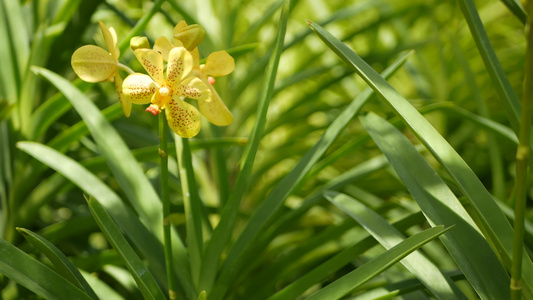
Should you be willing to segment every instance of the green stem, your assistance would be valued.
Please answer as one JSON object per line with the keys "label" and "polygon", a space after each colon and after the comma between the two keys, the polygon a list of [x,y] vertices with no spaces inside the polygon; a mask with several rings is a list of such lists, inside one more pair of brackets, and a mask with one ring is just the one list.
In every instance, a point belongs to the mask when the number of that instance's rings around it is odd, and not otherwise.
{"label": "green stem", "polygon": [[128,73],[129,74],[131,74],[135,73],[132,69],[125,65],[121,63],[117,63],[118,69],[122,70]]}
{"label": "green stem", "polygon": [[[528,20],[525,30],[527,45],[525,63],[525,73],[524,88],[519,138],[519,143],[516,156],[516,183],[515,188],[516,194],[513,251],[513,256],[511,274],[511,300],[517,300],[521,299],[522,283],[522,265],[524,230],[524,225],[526,206],[528,171],[530,151],[531,116],[532,110],[531,100],[533,96],[533,32],[531,29],[533,22]],[[532,6],[530,0],[526,5],[528,12],[533,12]]]}
{"label": "green stem", "polygon": [[194,283],[197,284],[200,279],[200,271],[202,262],[201,257],[203,249],[202,218],[202,205],[198,194],[198,190],[195,179],[189,142],[189,138],[182,138],[175,134],[176,148],[179,168],[179,172],[186,218],[186,227],[188,251],[189,252],[191,268],[191,275]]}
{"label": "green stem", "polygon": [[168,136],[168,131],[166,117],[164,113],[160,113],[159,116],[159,128],[160,146],[159,151],[161,170],[161,196],[163,207],[164,250],[168,284],[169,299],[177,299],[176,289],[177,290],[175,277],[173,269],[172,244],[171,243],[171,223],[169,219],[170,213],[170,204],[168,192],[168,156],[167,152]]}
{"label": "green stem", "polygon": [[137,22],[135,26],[119,45],[119,49],[122,54],[130,45],[130,39],[135,36],[140,35],[145,28],[148,23],[155,14],[160,10],[161,6],[166,0],[156,0],[148,12],[144,14],[142,18]]}

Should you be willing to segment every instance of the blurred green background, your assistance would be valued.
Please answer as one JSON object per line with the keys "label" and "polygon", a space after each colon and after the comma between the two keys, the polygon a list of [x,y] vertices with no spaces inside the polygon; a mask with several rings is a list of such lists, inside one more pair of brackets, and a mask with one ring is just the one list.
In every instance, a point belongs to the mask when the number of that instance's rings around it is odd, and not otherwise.
{"label": "blurred green background", "polygon": [[[257,118],[257,111],[267,77],[267,65],[274,49],[273,44],[279,28],[279,12],[285,1],[231,0],[163,1],[1,0],[0,5],[0,207],[0,237],[49,266],[49,261],[14,230],[17,226],[37,232],[57,246],[78,268],[94,275],[110,290],[108,299],[142,299],[135,283],[91,216],[82,189],[17,147],[17,142],[30,141],[48,145],[83,165],[123,199],[130,197],[106,162],[105,156],[70,102],[49,82],[32,71],[31,66],[46,68],[64,77],[91,99],[117,131],[156,190],[160,187],[157,121],[142,105],[134,105],[130,118],[123,116],[113,84],[108,82],[89,84],[78,79],[70,65],[71,54],[80,46],[90,44],[106,47],[97,21],[116,30],[121,51],[120,62],[139,72],[144,71],[128,47],[131,34],[147,36],[152,44],[160,36],[172,37],[173,26],[182,20],[205,27],[207,37],[199,48],[201,59],[213,51],[226,50],[235,57],[236,69],[231,75],[217,79],[215,87],[234,116],[233,125],[218,128],[204,120],[201,133],[190,141],[199,195],[212,227],[216,227],[223,207],[234,190],[236,177],[243,164],[243,154]],[[457,1],[379,0],[346,1],[328,0],[292,0],[286,35],[263,136],[242,199],[230,245],[237,239],[250,218],[267,196],[297,164],[336,118],[368,85],[312,32],[305,20],[317,22],[353,50],[379,73],[408,51],[414,50],[405,64],[387,81],[419,111],[460,155],[506,213],[511,209],[514,181],[516,138],[504,104],[484,62]],[[284,228],[269,236],[253,264],[230,284],[226,299],[266,299],[316,266],[337,254],[362,237],[364,231],[321,196],[316,204]],[[335,189],[357,198],[391,223],[421,210],[392,167],[379,157],[381,153],[358,118],[354,118],[318,162],[311,166],[267,224],[280,220],[329,183],[355,167],[370,165],[361,175]],[[516,96],[521,100],[525,65],[524,12],[507,7],[516,1],[474,1],[495,53]],[[170,192],[173,225],[183,241],[187,242],[184,209],[175,151],[170,151]],[[399,120],[388,105],[374,97],[362,109],[361,116],[371,111],[390,121],[415,145],[419,144],[417,137]],[[396,266],[354,293],[374,292],[384,285],[413,278],[404,268]],[[424,247],[425,254],[443,271],[455,271],[459,268],[439,241]],[[0,299],[40,299],[35,294],[0,273]],[[353,267],[383,252],[383,248],[372,248],[322,281],[323,285],[349,272]],[[453,179],[426,150],[420,152],[462,201],[464,196]],[[405,299],[432,298],[422,286],[403,291]],[[309,241],[333,228],[343,228],[321,243],[310,245]],[[429,226],[422,217],[406,234],[411,235]],[[471,300],[479,297],[467,282],[459,285]],[[530,227],[526,233],[526,246],[532,250],[533,236]],[[296,253],[302,253],[290,264],[279,263]],[[529,223],[533,218],[530,201],[526,216]],[[383,161],[373,165],[367,163],[377,157]]]}

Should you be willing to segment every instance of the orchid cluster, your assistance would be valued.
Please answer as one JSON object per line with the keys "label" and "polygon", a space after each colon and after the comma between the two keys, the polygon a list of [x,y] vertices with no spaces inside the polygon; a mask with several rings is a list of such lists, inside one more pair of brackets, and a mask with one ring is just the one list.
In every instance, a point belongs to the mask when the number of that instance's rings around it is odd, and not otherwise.
{"label": "orchid cluster", "polygon": [[[125,115],[129,118],[132,104],[150,104],[146,111],[156,115],[164,110],[170,128],[181,137],[193,137],[199,133],[201,126],[201,114],[210,122],[218,126],[226,126],[232,123],[234,118],[214,88],[214,77],[229,75],[235,68],[234,59],[225,51],[214,52],[207,57],[205,64],[200,65],[198,46],[203,40],[205,36],[205,30],[199,25],[187,25],[185,21],[181,21],[175,26],[172,42],[166,37],[159,37],[151,49],[147,37],[135,37],[130,40],[130,45],[136,57],[148,74],[136,73],[118,61],[120,52],[117,46],[117,38],[115,30],[99,22],[107,49],[92,45],[82,46],[73,53],[71,62],[74,71],[84,81],[91,82],[114,81],[117,92]],[[124,80],[119,73],[119,69],[130,73]],[[197,100],[197,108],[185,99],[192,99]]]}

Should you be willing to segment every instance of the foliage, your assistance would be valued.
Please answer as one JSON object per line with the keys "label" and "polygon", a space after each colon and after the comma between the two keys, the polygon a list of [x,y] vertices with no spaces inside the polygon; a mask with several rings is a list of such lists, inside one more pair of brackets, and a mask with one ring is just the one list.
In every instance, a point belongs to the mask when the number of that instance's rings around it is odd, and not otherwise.
{"label": "foliage", "polygon": [[[0,299],[293,299],[392,299],[480,299],[533,298],[533,221],[528,185],[529,124],[530,106],[519,103],[531,96],[531,36],[523,35],[528,13],[518,1],[411,1],[237,0],[35,1],[1,0],[0,5],[0,195]],[[173,28],[183,20],[202,35],[203,43],[194,40],[183,49],[198,51],[201,64],[210,63],[209,54],[225,50],[234,58],[235,70],[215,79],[216,91],[229,110],[220,115],[206,115],[199,104],[204,124],[190,132],[168,129],[163,117],[159,122],[140,105],[122,108],[114,85],[98,80],[113,79],[121,89],[118,62],[128,65],[136,72],[145,72],[136,58],[144,51],[129,49],[131,37],[146,36],[151,46],[163,35],[171,45]],[[91,84],[78,79],[71,66],[71,56],[84,44],[104,57],[107,73]],[[113,27],[118,39],[110,48],[108,27]],[[78,55],[75,63],[84,66],[86,57]],[[136,46],[146,45],[145,39],[136,39]],[[196,69],[207,84],[207,75]],[[215,90],[209,83],[201,88]]]}

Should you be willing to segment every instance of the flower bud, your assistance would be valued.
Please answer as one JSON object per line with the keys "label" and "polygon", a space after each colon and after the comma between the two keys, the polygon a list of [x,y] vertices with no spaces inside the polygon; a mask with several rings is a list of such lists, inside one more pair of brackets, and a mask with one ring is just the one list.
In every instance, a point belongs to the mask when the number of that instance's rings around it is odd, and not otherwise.
{"label": "flower bud", "polygon": [[205,37],[205,30],[199,25],[195,24],[187,26],[185,22],[181,21],[176,27],[174,31],[174,39],[179,40],[188,51],[192,51],[194,49],[202,42]]}
{"label": "flower bud", "polygon": [[148,40],[147,37],[141,36],[137,36],[130,39],[130,48],[134,51],[137,49],[143,49],[141,48],[147,49],[151,48]]}

